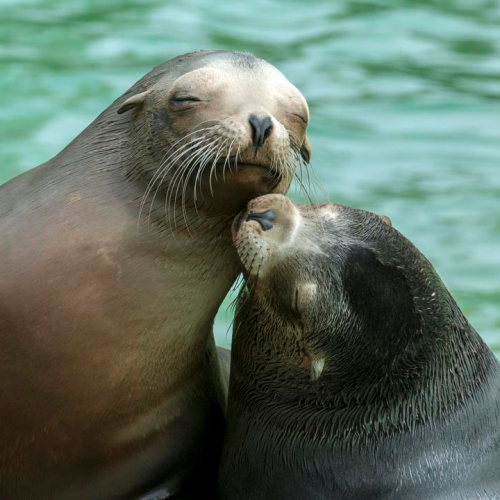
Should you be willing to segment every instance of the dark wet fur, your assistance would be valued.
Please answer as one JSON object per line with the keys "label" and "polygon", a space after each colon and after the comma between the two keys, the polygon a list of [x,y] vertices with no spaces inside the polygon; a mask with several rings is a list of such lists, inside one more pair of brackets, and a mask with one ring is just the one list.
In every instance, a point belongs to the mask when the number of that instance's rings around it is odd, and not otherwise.
{"label": "dark wet fur", "polygon": [[[396,499],[413,500],[500,499],[500,367],[498,361],[464,316],[426,258],[396,230],[385,225],[374,214],[342,207],[339,219],[324,224],[324,236],[318,225],[318,239],[324,254],[300,252],[277,265],[267,283],[265,300],[256,293],[243,296],[237,311],[233,344],[227,430],[219,478],[221,500],[260,500],[359,500]],[[291,276],[318,282],[318,301],[303,315],[284,299],[291,296]],[[319,380],[312,382],[302,363],[304,352],[322,353],[327,361]]]}

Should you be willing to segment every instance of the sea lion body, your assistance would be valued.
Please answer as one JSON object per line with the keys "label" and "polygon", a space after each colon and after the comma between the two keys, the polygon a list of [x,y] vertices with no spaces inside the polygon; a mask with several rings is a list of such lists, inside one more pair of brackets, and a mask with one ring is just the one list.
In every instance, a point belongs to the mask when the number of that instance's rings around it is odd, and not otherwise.
{"label": "sea lion body", "polygon": [[[211,331],[215,314],[240,270],[229,230],[234,215],[253,197],[266,192],[285,192],[290,182],[291,157],[286,168],[272,156],[285,153],[287,141],[292,155],[291,135],[297,142],[294,158],[306,147],[305,126],[285,113],[293,111],[308,117],[307,105],[298,91],[274,67],[245,53],[202,52],[176,58],[154,69],[105,111],[63,151],[48,162],[0,186],[0,420],[0,499],[104,500],[137,498],[151,489],[151,498],[179,494],[178,498],[212,498],[223,432],[226,384]],[[237,93],[232,94],[231,72],[239,77]],[[183,496],[185,484],[191,492]]]}
{"label": "sea lion body", "polygon": [[248,292],[240,299],[235,320],[226,433],[219,477],[219,491],[221,500],[255,500],[281,498],[292,500],[373,500],[377,499],[412,500],[500,499],[500,366],[497,359],[470,325],[426,258],[404,237],[375,214],[336,205],[297,207],[281,195],[268,195],[251,201],[246,212],[238,218],[233,230],[236,247],[246,270]]}

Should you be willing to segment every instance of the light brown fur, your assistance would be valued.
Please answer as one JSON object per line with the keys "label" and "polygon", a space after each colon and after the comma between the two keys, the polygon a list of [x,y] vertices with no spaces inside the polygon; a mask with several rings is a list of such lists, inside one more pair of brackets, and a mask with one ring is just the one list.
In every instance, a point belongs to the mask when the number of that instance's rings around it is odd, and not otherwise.
{"label": "light brown fur", "polygon": [[[287,133],[289,153],[308,155],[304,126],[286,112],[307,113],[307,106],[296,89],[273,67],[247,54],[204,52],[176,58],[153,70],[112,105],[54,159],[0,187],[0,391],[0,498],[19,499],[89,500],[130,498],[158,485],[171,493],[179,490],[186,482],[204,487],[208,499],[221,443],[225,390],[212,333],[213,318],[240,269],[229,230],[234,215],[253,197],[270,191],[285,192],[291,179],[282,163],[271,160],[278,143],[283,149]],[[213,163],[196,179],[183,170],[189,157],[181,155],[171,164],[163,163],[167,155],[206,119],[220,126],[213,139],[240,127],[240,165]],[[244,117],[250,111],[272,115],[275,133],[261,148],[252,148],[251,129]],[[210,105],[202,103],[180,113],[172,108],[173,89],[182,85],[209,96]],[[171,190],[180,177],[184,196]]]}

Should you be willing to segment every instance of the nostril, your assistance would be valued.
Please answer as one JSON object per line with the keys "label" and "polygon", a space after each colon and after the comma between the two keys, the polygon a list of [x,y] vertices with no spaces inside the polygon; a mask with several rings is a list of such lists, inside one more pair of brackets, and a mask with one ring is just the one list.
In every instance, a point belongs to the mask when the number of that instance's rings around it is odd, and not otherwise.
{"label": "nostril", "polygon": [[255,114],[251,114],[248,119],[250,125],[252,130],[252,140],[254,148],[259,148],[263,146],[271,134],[273,127],[273,122],[269,116],[262,118],[257,117]]}
{"label": "nostril", "polygon": [[246,221],[254,220],[258,222],[261,226],[264,231],[272,229],[276,217],[274,211],[267,211],[260,213],[250,213],[247,217]]}
{"label": "nostril", "polygon": [[263,123],[264,131],[264,143],[271,134],[272,133],[273,125],[272,120],[268,117],[267,116],[264,120],[264,125]]}

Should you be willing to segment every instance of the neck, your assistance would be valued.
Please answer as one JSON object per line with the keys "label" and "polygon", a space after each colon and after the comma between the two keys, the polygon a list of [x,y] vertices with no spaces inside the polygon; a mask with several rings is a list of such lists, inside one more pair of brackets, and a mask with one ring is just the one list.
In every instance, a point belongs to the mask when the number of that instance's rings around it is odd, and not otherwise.
{"label": "neck", "polygon": [[[211,337],[213,320],[219,307],[239,272],[238,260],[232,244],[230,226],[236,213],[214,214],[198,210],[189,202],[183,204],[173,198],[166,200],[167,187],[163,184],[147,191],[148,184],[159,165],[147,152],[142,158],[135,153],[140,150],[126,140],[131,125],[121,117],[116,118],[111,107],[62,152],[53,167],[69,171],[64,180],[57,174],[59,188],[55,195],[65,197],[70,193],[78,202],[65,205],[65,219],[72,221],[78,234],[95,245],[97,254],[96,259],[119,271],[120,287],[113,287],[111,294],[123,294],[119,298],[122,304],[128,304],[123,320],[132,322],[127,327],[134,328],[134,321],[148,336],[152,350],[159,347],[164,351],[166,343],[184,348],[187,357],[191,351],[191,343],[207,342]],[[164,333],[165,329],[169,330],[168,337]]]}
{"label": "neck", "polygon": [[[452,318],[444,338],[434,339],[431,332],[424,333],[431,340],[426,344],[411,342],[399,355],[388,358],[378,350],[374,342],[363,339],[335,347],[325,358],[325,367],[318,380],[311,380],[310,360],[302,354],[308,351],[303,339],[281,338],[288,346],[270,346],[265,331],[280,331],[280,326],[270,327],[270,317],[265,327],[258,327],[258,317],[248,317],[236,323],[255,326],[252,330],[242,325],[233,344],[232,393],[238,395],[230,403],[234,409],[232,415],[259,415],[259,420],[275,423],[278,428],[298,428],[306,435],[318,433],[318,427],[331,438],[343,439],[349,435],[362,435],[379,434],[382,429],[388,432],[404,432],[421,424],[429,423],[469,405],[471,401],[486,396],[491,376],[499,367],[492,354],[455,305]],[[310,408],[310,418],[304,426],[303,413],[295,411],[299,402],[301,408]]]}

